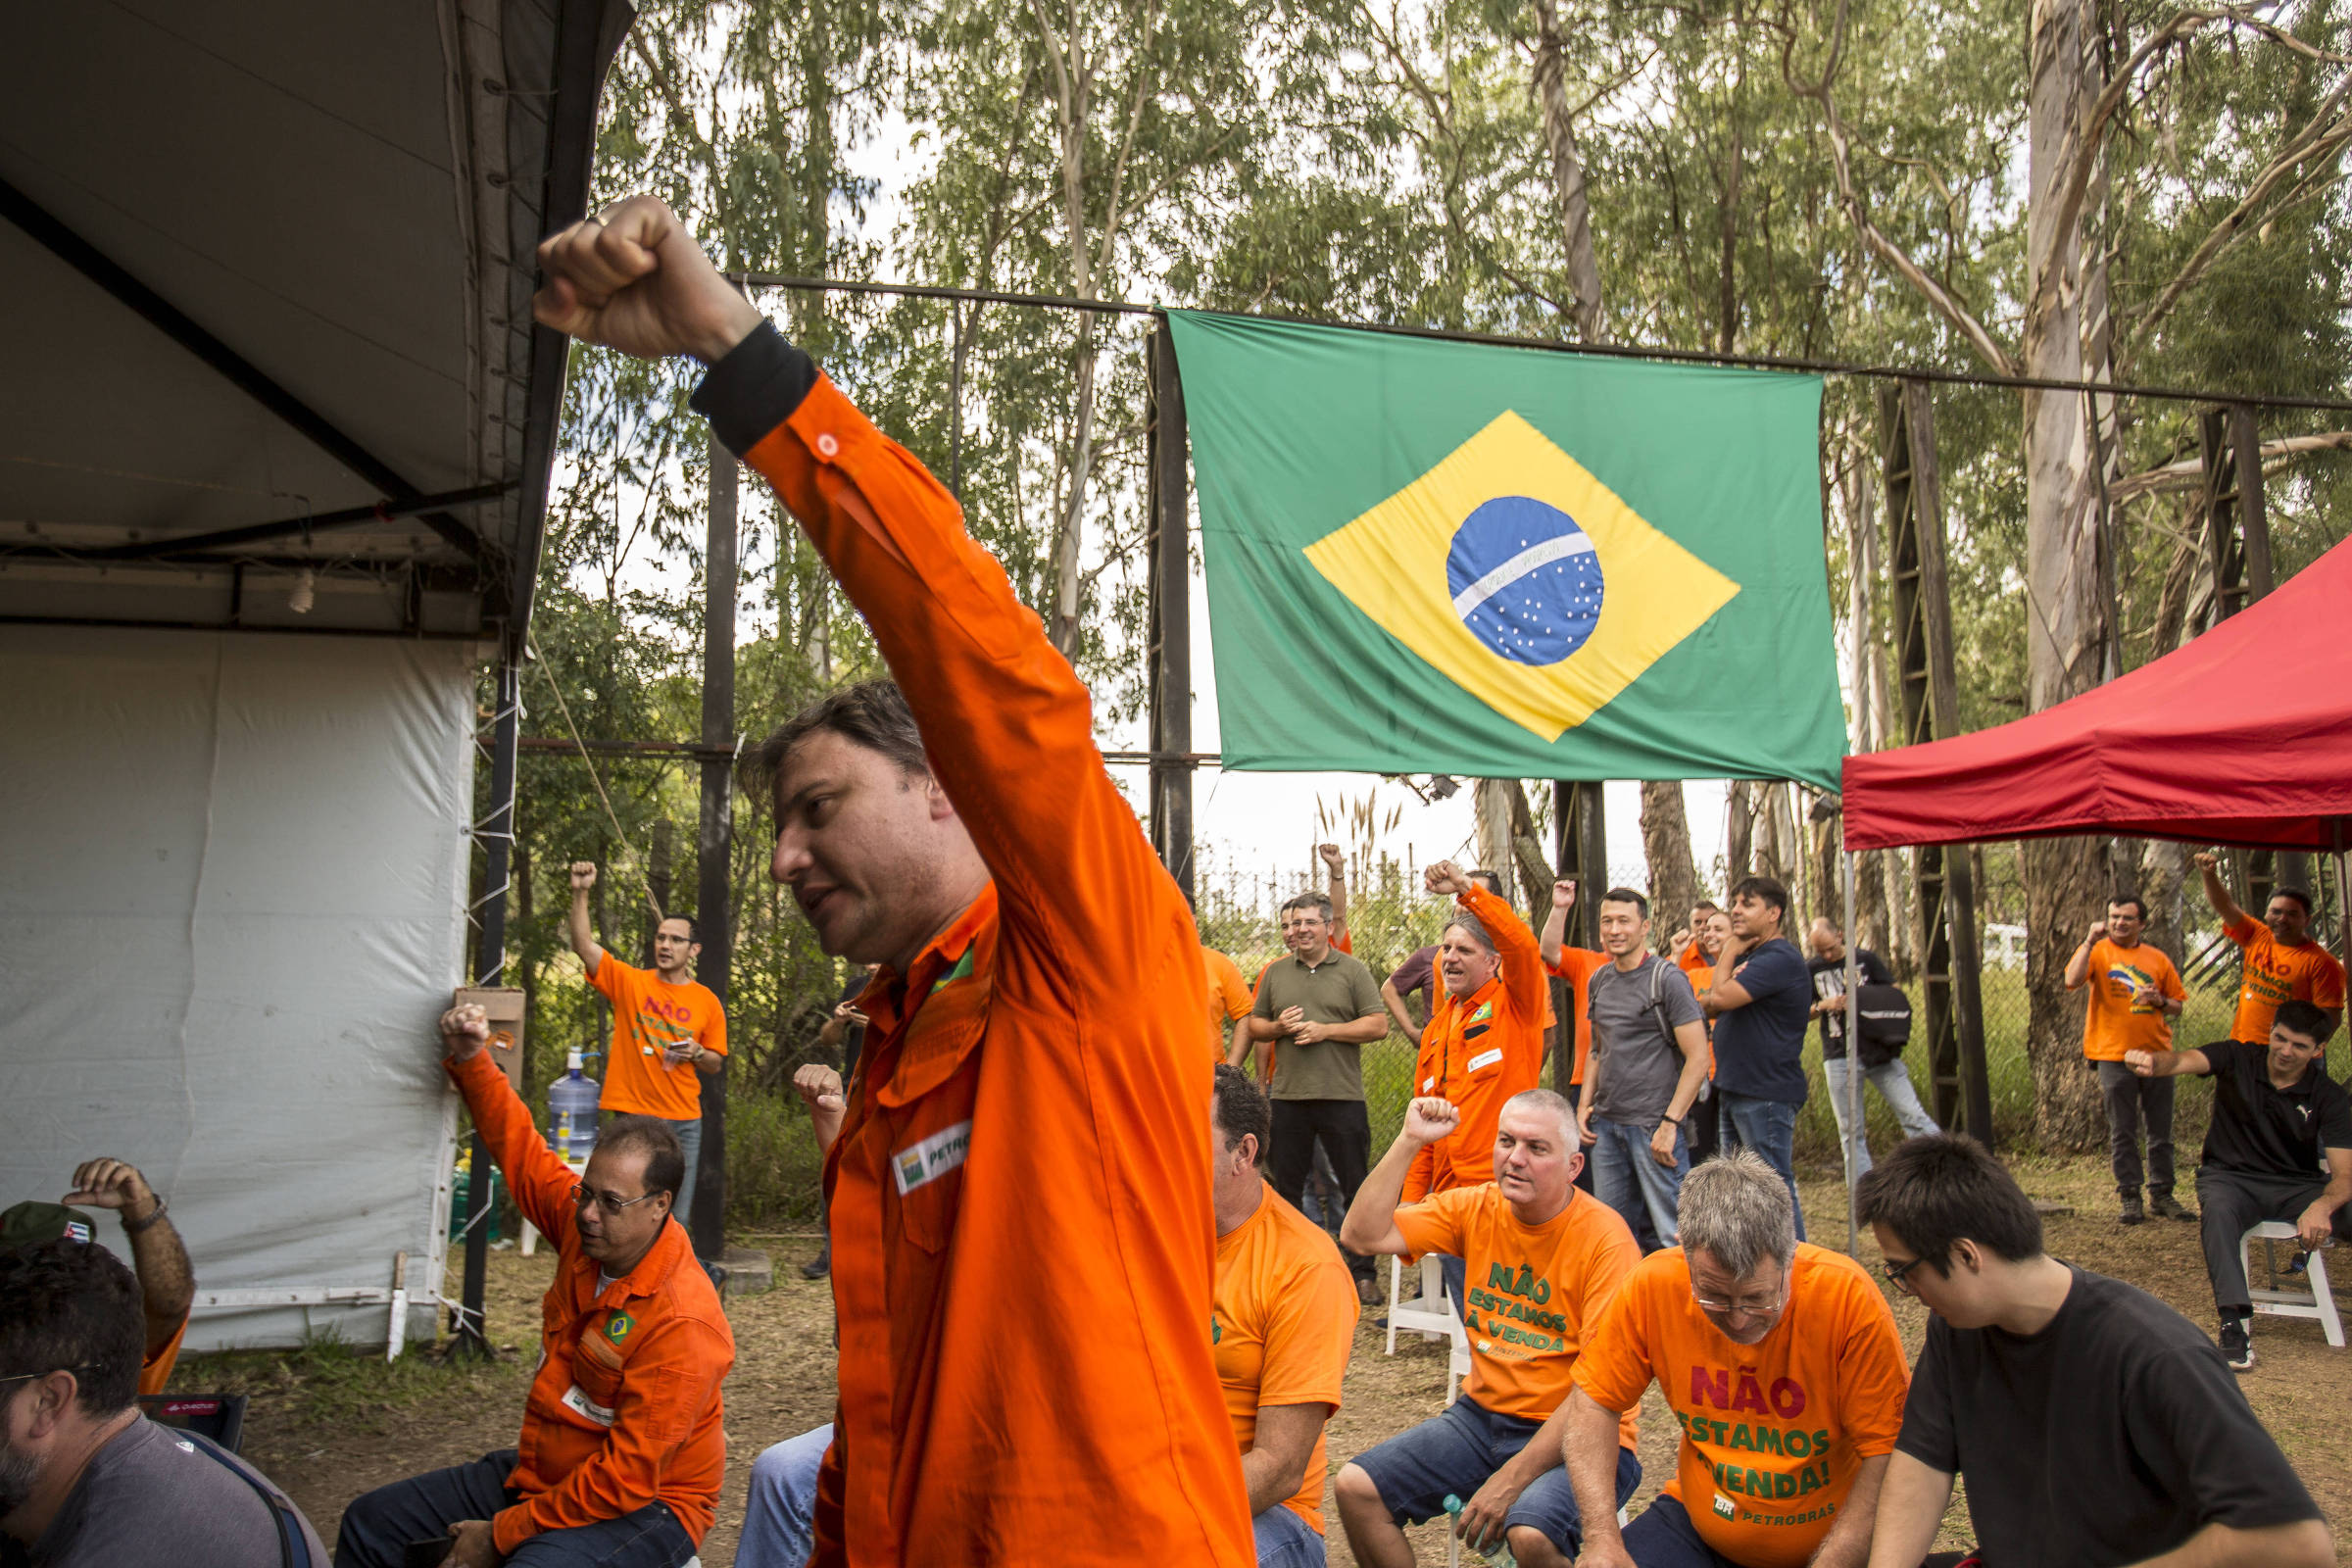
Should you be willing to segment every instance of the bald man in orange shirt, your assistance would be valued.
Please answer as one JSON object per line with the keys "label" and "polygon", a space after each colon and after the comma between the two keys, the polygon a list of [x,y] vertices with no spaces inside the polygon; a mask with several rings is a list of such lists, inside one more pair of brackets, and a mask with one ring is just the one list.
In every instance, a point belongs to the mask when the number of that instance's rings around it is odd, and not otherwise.
{"label": "bald man in orange shirt", "polygon": [[893,676],[828,697],[768,739],[753,761],[771,788],[778,833],[772,867],[830,955],[882,965],[859,1000],[870,1024],[825,1170],[840,1343],[835,1432],[821,1465],[813,1525],[815,1565],[1172,1561],[1245,1568],[1254,1557],[1245,1487],[1207,1341],[1215,1236],[1202,1116],[1212,1070],[1199,1045],[1207,1003],[1195,925],[1095,748],[1089,696],[995,561],[965,534],[956,501],[739,296],[660,200],[638,195],[571,226],[541,245],[541,323],[647,359],[688,353],[710,368],[693,400],[722,441],[769,480],[868,624]]}

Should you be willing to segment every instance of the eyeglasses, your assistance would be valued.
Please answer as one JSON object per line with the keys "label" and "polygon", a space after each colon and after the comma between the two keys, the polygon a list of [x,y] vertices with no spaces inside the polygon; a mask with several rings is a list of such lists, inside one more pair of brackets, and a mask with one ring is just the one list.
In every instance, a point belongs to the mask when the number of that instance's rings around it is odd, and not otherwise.
{"label": "eyeglasses", "polygon": [[1759,1317],[1769,1315],[1779,1310],[1786,1304],[1788,1297],[1788,1283],[1785,1278],[1782,1290],[1771,1298],[1762,1299],[1724,1300],[1700,1295],[1694,1287],[1692,1293],[1692,1300],[1702,1311],[1728,1316]]}
{"label": "eyeglasses", "polygon": [[0,1378],[0,1385],[7,1385],[51,1376],[58,1372],[70,1372],[77,1376],[101,1370],[100,1364],[93,1363],[70,1368],[57,1368],[44,1371],[11,1375]]}
{"label": "eyeglasses", "polygon": [[623,1211],[656,1197],[659,1193],[648,1193],[635,1200],[618,1200],[608,1194],[594,1192],[579,1182],[572,1186],[571,1199],[575,1207],[586,1206],[591,1200],[608,1217],[617,1216]]}
{"label": "eyeglasses", "polygon": [[1916,1296],[1916,1290],[1908,1283],[1906,1276],[1926,1259],[1924,1254],[1900,1263],[1882,1263],[1882,1272],[1889,1283],[1906,1294]]}

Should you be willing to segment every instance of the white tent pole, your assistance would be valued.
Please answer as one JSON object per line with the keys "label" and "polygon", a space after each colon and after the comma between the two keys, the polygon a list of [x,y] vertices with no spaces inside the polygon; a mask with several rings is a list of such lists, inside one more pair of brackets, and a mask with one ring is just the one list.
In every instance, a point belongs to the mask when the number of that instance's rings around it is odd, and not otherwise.
{"label": "white tent pole", "polygon": [[1850,849],[1843,852],[1842,876],[1844,942],[1844,1039],[1847,1066],[1847,1127],[1852,1135],[1841,1141],[1848,1203],[1848,1254],[1857,1254],[1859,1230],[1857,1188],[1859,1172],[1852,1151],[1864,1137],[1862,1126],[1863,1105],[1860,1044],[1858,1029],[1858,962],[1855,943],[1856,857]]}

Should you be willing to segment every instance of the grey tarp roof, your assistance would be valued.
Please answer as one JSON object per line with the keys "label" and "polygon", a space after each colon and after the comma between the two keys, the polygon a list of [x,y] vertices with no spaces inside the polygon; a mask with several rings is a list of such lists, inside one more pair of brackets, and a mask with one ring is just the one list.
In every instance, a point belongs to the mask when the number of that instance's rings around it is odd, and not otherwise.
{"label": "grey tarp roof", "polygon": [[[74,4],[11,4],[0,61],[0,619],[487,635],[525,621],[564,376],[563,343],[529,323],[533,242],[584,207],[600,77],[631,16],[622,0],[74,0]],[[292,612],[304,567],[314,571],[313,610]]]}

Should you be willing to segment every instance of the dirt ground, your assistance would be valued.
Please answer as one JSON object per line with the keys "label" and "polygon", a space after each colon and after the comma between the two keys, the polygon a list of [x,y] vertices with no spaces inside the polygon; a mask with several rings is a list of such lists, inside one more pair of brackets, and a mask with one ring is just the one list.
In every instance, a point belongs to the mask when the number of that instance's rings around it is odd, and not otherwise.
{"label": "dirt ground", "polygon": [[[343,1506],[365,1491],[404,1476],[514,1444],[535,1347],[538,1298],[553,1274],[550,1253],[526,1260],[508,1250],[491,1257],[488,1313],[493,1342],[514,1349],[493,1366],[452,1367],[415,1356],[395,1371],[340,1351],[187,1357],[174,1391],[238,1388],[252,1394],[245,1452],[290,1491],[330,1544]],[[732,1563],[750,1460],[763,1446],[829,1419],[833,1361],[830,1288],[802,1280],[797,1269],[816,1250],[813,1237],[738,1238],[772,1251],[778,1283],[772,1292],[729,1303],[739,1355],[725,1392],[732,1465],[715,1525],[700,1553],[707,1568]],[[2328,1516],[2341,1561],[2352,1564],[2352,1351],[2328,1348],[2316,1321],[2257,1318],[2258,1365],[2241,1380],[2249,1398]],[[2117,1225],[2103,1160],[2024,1163],[2019,1177],[2035,1197],[2077,1206],[2047,1222],[2052,1253],[2150,1290],[2210,1332],[2212,1310],[2194,1225],[2158,1220],[2131,1230]],[[1446,1377],[1444,1346],[1406,1336],[1391,1357],[1367,1308],[1342,1407],[1329,1428],[1331,1468],[1440,1410]],[[1641,1453],[1645,1475],[1631,1511],[1638,1513],[1673,1471],[1675,1426],[1653,1389],[1644,1407]],[[1814,1241],[1843,1248],[1844,1193],[1832,1172],[1802,1185]],[[1907,1346],[1916,1355],[1926,1315],[1907,1296],[1891,1297]],[[1446,1560],[1440,1525],[1414,1532],[1422,1563]],[[1944,1534],[1947,1547],[1967,1544],[1964,1504],[1956,1500]],[[1353,1562],[1327,1501],[1333,1565]],[[1877,1254],[1865,1235],[1861,1255],[1874,1264]]]}

